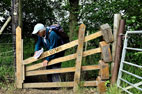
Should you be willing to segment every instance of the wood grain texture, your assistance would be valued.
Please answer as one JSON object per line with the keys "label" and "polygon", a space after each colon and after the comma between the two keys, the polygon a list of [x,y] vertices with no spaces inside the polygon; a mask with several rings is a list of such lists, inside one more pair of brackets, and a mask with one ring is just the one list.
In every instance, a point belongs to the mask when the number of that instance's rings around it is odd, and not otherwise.
{"label": "wood grain texture", "polygon": [[[26,88],[47,88],[60,87],[73,87],[74,86],[74,82],[45,82],[43,83],[24,83],[23,87]],[[96,86],[97,82],[98,81],[85,81],[84,83],[83,81],[81,85],[84,86]]]}
{"label": "wood grain texture", "polygon": [[103,41],[99,43],[100,45],[100,46],[102,53],[102,58],[104,62],[111,62],[112,61],[112,57],[110,47],[111,46],[104,41]]}
{"label": "wood grain texture", "polygon": [[114,59],[116,47],[117,38],[119,29],[120,22],[121,18],[121,14],[114,14],[114,18],[113,29],[113,34],[114,40],[112,44],[112,58],[114,62]]}
{"label": "wood grain texture", "polygon": [[[59,63],[59,62],[63,62],[71,60],[76,58],[77,57],[76,54],[77,53],[66,56],[54,59],[49,62],[47,66],[48,66]],[[94,54],[99,53],[101,52],[101,48],[95,48],[97,49],[93,49],[83,52],[83,57]],[[42,63],[38,63],[40,64],[36,64],[29,66],[26,67],[26,71],[28,71],[38,69],[44,67]]]}
{"label": "wood grain texture", "polygon": [[103,61],[101,60],[99,61],[100,69],[100,76],[102,80],[106,80],[109,79],[109,65]]}
{"label": "wood grain texture", "polygon": [[23,63],[23,39],[21,39],[21,57],[22,63],[21,61],[22,65],[22,75],[21,73],[22,79],[22,84],[24,82],[25,78],[25,73],[26,69],[25,71],[25,65]]}
{"label": "wood grain texture", "polygon": [[[63,68],[55,69],[43,70],[39,70],[26,72],[26,76],[31,76],[40,75],[51,74],[62,73],[75,72],[75,67],[70,67],[68,68]],[[100,66],[98,65],[92,65],[88,66],[82,66],[81,69],[83,71],[96,70],[100,69]]]}
{"label": "wood grain texture", "polygon": [[105,94],[105,93],[107,89],[105,85],[105,81],[102,81],[101,77],[99,75],[96,80],[97,82],[97,86],[98,94]]}
{"label": "wood grain texture", "polygon": [[[46,57],[54,54],[62,51],[68,49],[77,45],[78,45],[78,40],[74,40],[74,41],[68,43],[60,46],[56,48],[50,50],[43,53],[39,59],[36,59],[32,57],[29,58],[24,60],[24,64],[27,65],[25,64],[29,64],[38,60],[42,59]],[[85,42],[87,42],[88,41],[99,37],[102,36],[101,31],[99,31],[95,33],[85,37],[84,43]]]}
{"label": "wood grain texture", "polygon": [[86,26],[83,24],[81,24],[79,30],[79,35],[78,42],[77,55],[76,63],[75,68],[74,81],[74,89],[73,87],[74,92],[77,92],[79,87],[80,82],[81,70],[81,66],[83,54],[83,48],[84,42],[84,38]]}
{"label": "wood grain texture", "polygon": [[100,28],[101,32],[103,36],[103,39],[108,43],[112,42],[113,40],[112,30],[110,26],[108,25],[110,24],[103,24],[105,25],[101,25]]}
{"label": "wood grain texture", "polygon": [[22,68],[23,70],[22,65],[22,52],[21,54],[22,50],[22,46],[20,45],[22,45],[21,40],[21,29],[22,28],[18,27],[16,29],[16,82],[17,88],[22,88]]}
{"label": "wood grain texture", "polygon": [[117,38],[120,25],[121,15],[122,14],[114,14],[114,18],[113,27],[113,34],[114,40],[112,44],[112,60],[113,62],[111,64],[111,75],[113,73],[114,61],[116,48],[117,42]]}

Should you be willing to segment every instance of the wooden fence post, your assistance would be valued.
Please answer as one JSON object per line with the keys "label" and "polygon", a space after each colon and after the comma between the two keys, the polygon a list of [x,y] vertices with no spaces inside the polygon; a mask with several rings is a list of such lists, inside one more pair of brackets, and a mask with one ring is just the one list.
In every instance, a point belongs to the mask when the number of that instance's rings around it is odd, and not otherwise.
{"label": "wooden fence post", "polygon": [[112,45],[112,58],[113,62],[111,64],[111,72],[112,74],[114,64],[114,60],[116,47],[117,38],[119,27],[120,22],[121,18],[121,15],[119,14],[114,14],[114,20],[113,29],[113,33],[114,41]]}
{"label": "wooden fence post", "polygon": [[122,44],[122,36],[123,38],[122,34],[124,33],[125,27],[125,20],[120,20],[120,25],[118,34],[117,39],[118,37],[117,41],[117,45],[118,45],[116,48],[114,60],[114,65],[112,73],[111,84],[114,84],[116,82],[117,78],[117,76],[119,68],[121,58]]}
{"label": "wooden fence post", "polygon": [[103,82],[100,76],[98,76],[96,80],[97,82],[97,86],[98,94],[105,94],[107,88],[106,88],[104,80]]}
{"label": "wooden fence post", "polygon": [[21,33],[21,29],[22,28],[18,27],[16,29],[16,82],[17,88],[22,88],[22,68],[23,70],[22,65],[22,46]]}
{"label": "wooden fence post", "polygon": [[83,49],[84,37],[86,26],[83,24],[81,24],[79,30],[79,38],[78,42],[77,55],[76,64],[75,69],[74,82],[74,89],[73,87],[74,92],[77,92],[79,87],[80,80],[81,70],[81,65],[83,53]]}

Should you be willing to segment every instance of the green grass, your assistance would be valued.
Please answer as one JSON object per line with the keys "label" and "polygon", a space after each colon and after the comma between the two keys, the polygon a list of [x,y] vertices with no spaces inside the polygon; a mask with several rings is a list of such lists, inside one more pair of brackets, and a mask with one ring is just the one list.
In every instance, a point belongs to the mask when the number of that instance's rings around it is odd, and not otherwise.
{"label": "green grass", "polygon": [[116,84],[113,84],[115,85],[110,85],[112,86],[108,87],[106,94],[125,94],[123,93],[122,93],[121,89],[118,88]]}
{"label": "green grass", "polygon": [[13,83],[14,81],[14,71],[13,56],[13,52],[6,53],[2,53],[5,52],[13,50],[12,49],[11,43],[10,45],[6,44],[8,45],[0,45],[0,87],[3,87],[9,83]]}

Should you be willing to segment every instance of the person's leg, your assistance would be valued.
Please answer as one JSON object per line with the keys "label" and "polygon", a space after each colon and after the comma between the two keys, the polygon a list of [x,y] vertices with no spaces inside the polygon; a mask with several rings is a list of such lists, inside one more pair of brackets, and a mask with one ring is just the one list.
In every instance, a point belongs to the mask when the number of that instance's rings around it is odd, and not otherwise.
{"label": "person's leg", "polygon": [[[48,74],[47,77],[48,82],[52,82],[52,74]],[[47,66],[46,69],[48,70],[52,69],[52,66]]]}
{"label": "person's leg", "polygon": [[[60,74],[52,74],[52,82],[61,82],[61,79]],[[61,68],[61,63],[57,63],[59,64],[52,65],[52,69],[56,69]]]}

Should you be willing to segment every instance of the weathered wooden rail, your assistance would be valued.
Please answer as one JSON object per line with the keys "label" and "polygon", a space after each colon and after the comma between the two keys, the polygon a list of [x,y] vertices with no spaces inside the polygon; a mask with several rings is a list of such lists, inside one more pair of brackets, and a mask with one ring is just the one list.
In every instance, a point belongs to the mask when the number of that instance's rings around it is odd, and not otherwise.
{"label": "weathered wooden rail", "polygon": [[[31,57],[25,60],[22,59],[23,55],[22,50],[23,45],[22,47],[21,31],[20,27],[17,27],[16,32],[16,57],[17,73],[16,71],[17,79],[17,87],[20,88],[42,88],[61,87],[75,87],[73,88],[75,92],[77,91],[79,86],[81,82],[80,80],[81,76],[81,71],[98,70],[100,70],[99,75],[96,80],[92,81],[84,81],[82,85],[81,83],[81,86],[97,86],[99,92],[105,92],[106,87],[105,85],[105,81],[103,80],[109,79],[109,67],[107,63],[104,62],[110,62],[112,59],[109,43],[113,41],[112,32],[110,26],[107,24],[102,25],[100,31],[97,32],[93,34],[89,35],[85,37],[84,36],[85,31],[86,27],[84,24],[81,24],[79,30],[79,39],[60,46],[51,50],[45,52],[41,55],[39,59],[34,59],[36,58]],[[42,59],[46,57],[62,51],[70,48],[75,46],[78,45],[77,52],[73,54],[66,56],[57,58],[50,61],[47,66],[48,66],[62,62],[68,61],[74,59],[76,59],[76,63],[75,67],[63,68],[58,69],[40,70],[36,70],[43,67],[45,67],[42,63],[34,64],[32,63],[38,60]],[[68,72],[75,72],[74,77],[74,81],[72,82],[56,82],[36,83],[24,83],[25,77],[28,76],[33,76],[51,74],[62,73],[66,73]],[[95,54],[97,53],[101,53],[101,60],[100,60],[98,65],[95,65],[81,66],[82,61],[82,57],[85,57],[89,55]],[[100,44],[98,48],[92,49],[87,51],[83,51],[83,43],[97,38],[101,36],[103,36],[104,41],[100,42]]]}

